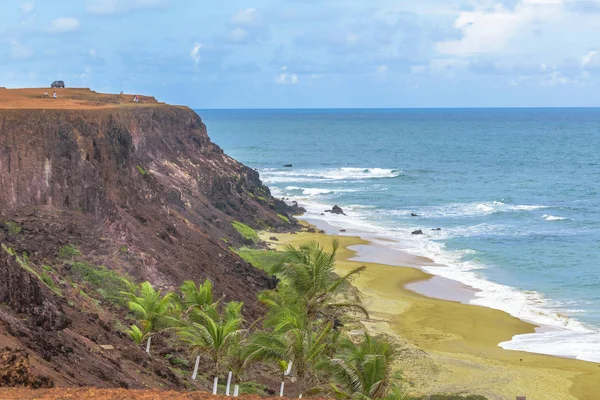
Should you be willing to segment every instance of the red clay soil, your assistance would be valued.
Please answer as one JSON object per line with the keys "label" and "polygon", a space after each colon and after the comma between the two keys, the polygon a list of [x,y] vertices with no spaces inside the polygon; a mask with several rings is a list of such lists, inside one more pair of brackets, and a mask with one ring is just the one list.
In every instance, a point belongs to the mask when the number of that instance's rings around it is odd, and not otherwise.
{"label": "red clay soil", "polygon": [[[42,389],[38,390],[18,389],[0,389],[0,400],[30,400],[34,399],[39,400],[78,400],[83,399],[106,400],[224,400],[226,396],[216,396],[203,392],[184,392],[149,390],[104,389],[91,388],[76,388],[72,389]],[[239,396],[239,399],[246,400],[262,400],[269,399],[254,395]],[[324,400],[322,399],[313,399],[316,400]]]}

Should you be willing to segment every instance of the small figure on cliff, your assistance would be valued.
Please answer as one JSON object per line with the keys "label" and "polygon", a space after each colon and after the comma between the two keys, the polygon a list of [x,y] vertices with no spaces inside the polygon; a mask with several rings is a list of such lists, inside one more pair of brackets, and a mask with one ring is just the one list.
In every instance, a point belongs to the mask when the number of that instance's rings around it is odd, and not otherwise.
{"label": "small figure on cliff", "polygon": [[55,90],[53,93],[53,98],[56,99],[57,99],[57,94]]}

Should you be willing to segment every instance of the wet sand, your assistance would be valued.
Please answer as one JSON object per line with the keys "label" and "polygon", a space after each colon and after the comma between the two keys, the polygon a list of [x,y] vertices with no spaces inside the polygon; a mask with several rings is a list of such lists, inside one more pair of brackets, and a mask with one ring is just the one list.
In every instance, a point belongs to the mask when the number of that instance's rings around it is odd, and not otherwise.
{"label": "wet sand", "polygon": [[[382,243],[378,243],[365,253],[365,247],[373,246],[368,241],[354,236],[335,236],[340,241],[337,269],[341,274],[363,264],[368,268],[355,282],[371,315],[371,319],[362,322],[370,331],[392,335],[401,344],[402,352],[399,364],[405,383],[405,387],[415,394],[456,393],[480,394],[494,400],[514,399],[518,396],[527,396],[527,400],[600,400],[600,364],[577,360],[506,350],[498,347],[498,343],[509,340],[515,335],[535,332],[536,326],[513,317],[502,311],[461,303],[456,293],[469,294],[469,288],[445,287],[449,282],[442,281],[416,268],[397,266],[402,260],[402,255],[381,250]],[[262,239],[277,236],[280,242],[270,242],[275,249],[288,244],[297,245],[314,239],[329,247],[334,236],[302,232],[296,235],[267,233]],[[423,294],[443,296],[444,290],[453,301],[432,298]]]}

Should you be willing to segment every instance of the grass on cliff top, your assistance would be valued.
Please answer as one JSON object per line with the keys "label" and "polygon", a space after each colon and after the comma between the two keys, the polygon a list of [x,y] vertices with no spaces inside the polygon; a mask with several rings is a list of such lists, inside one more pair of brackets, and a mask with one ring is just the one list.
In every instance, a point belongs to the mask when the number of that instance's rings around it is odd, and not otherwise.
{"label": "grass on cliff top", "polygon": [[233,221],[232,224],[233,228],[237,230],[238,232],[244,239],[249,240],[255,243],[259,242],[259,237],[256,231],[252,228],[238,221]]}

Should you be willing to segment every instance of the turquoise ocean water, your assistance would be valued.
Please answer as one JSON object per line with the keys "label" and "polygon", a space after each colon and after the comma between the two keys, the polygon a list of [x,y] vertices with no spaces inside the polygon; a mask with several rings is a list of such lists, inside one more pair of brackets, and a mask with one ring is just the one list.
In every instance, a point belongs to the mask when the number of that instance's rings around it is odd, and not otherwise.
{"label": "turquoise ocean water", "polygon": [[[374,236],[395,240],[390,245],[411,253],[429,257],[442,266],[424,268],[429,272],[462,282],[479,290],[472,303],[500,309],[518,317],[545,326],[539,333],[515,337],[501,347],[600,361],[600,109],[454,109],[450,110],[290,110],[198,111],[207,125],[211,137],[228,154],[260,172],[263,180],[277,196],[293,198],[307,207],[310,216],[319,218],[322,211],[336,203],[346,210],[348,217],[326,216],[330,223],[369,232]],[[425,236],[410,235],[414,229],[423,229]],[[293,168],[283,168],[283,164],[293,164]]]}

